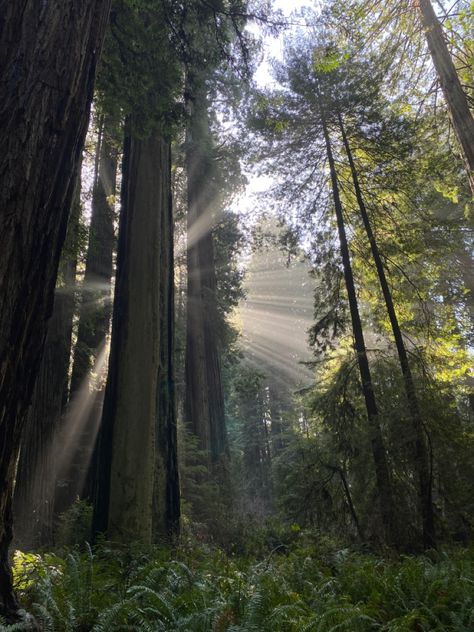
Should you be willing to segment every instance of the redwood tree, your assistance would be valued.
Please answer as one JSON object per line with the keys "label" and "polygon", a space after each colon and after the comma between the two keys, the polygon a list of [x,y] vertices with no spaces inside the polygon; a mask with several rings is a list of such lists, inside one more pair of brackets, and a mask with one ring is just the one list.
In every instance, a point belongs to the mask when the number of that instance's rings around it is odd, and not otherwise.
{"label": "redwood tree", "polygon": [[127,120],[122,167],[121,207],[117,253],[117,266],[108,377],[97,453],[97,489],[94,495],[93,533],[103,532],[118,540],[128,541],[132,538],[147,543],[173,535],[179,524],[179,491],[176,458],[176,429],[172,356],[173,342],[173,294],[174,290],[172,202],[171,195],[171,143],[180,109],[175,100],[183,78],[175,50],[170,41],[169,18],[162,4],[136,0],[118,4],[111,15],[109,36],[104,53],[104,64],[98,86],[105,112],[117,112]]}
{"label": "redwood tree", "polygon": [[51,314],[59,257],[65,236],[76,171],[82,149],[89,116],[95,72],[109,11],[109,0],[85,0],[79,4],[73,0],[57,0],[41,3],[30,0],[0,0],[0,86],[2,97],[0,108],[0,138],[2,149],[0,160],[0,287],[2,306],[0,314],[0,613],[12,619],[18,610],[8,557],[8,550],[12,535],[12,497],[16,463],[28,406],[31,399],[45,337],[47,320]]}
{"label": "redwood tree", "polygon": [[62,416],[67,399],[72,334],[75,303],[75,280],[76,276],[80,213],[80,181],[78,177],[65,245],[61,259],[52,315],[48,323],[46,340],[22,442],[14,493],[15,543],[22,547],[34,547],[51,545],[53,541],[53,521],[57,466],[56,450]]}
{"label": "redwood tree", "polygon": [[111,350],[99,450],[99,487],[95,507],[94,528],[96,532],[106,532],[110,537],[127,542],[131,538],[150,544],[155,538],[171,536],[176,530],[179,522],[179,491],[176,458],[176,428],[172,363],[173,331],[173,283],[171,179],[170,143],[155,129],[144,139],[128,136],[124,148],[122,200]]}
{"label": "redwood tree", "polygon": [[207,109],[207,97],[204,86],[196,80],[189,83],[192,96],[189,106],[190,112],[186,142],[187,197],[188,209],[187,219],[188,227],[187,271],[188,275],[186,350],[186,379],[186,421],[190,429],[199,439],[200,447],[213,463],[225,454],[227,446],[220,358],[217,342],[217,314],[216,275],[212,226],[212,216],[215,211],[217,193],[215,185],[216,168]]}

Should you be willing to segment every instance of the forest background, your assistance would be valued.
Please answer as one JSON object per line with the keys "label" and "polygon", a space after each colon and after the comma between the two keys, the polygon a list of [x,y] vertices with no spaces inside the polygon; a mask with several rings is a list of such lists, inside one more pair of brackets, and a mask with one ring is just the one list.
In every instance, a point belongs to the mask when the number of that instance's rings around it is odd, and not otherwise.
{"label": "forest background", "polygon": [[1,1],[0,134],[5,150],[1,162],[0,297],[0,612],[3,629],[94,630],[470,630],[474,624],[473,558],[474,378],[472,371],[474,281],[472,220],[474,181],[473,6],[468,2],[350,0],[303,5],[291,13],[278,3],[231,0],[125,0],[42,3]]}

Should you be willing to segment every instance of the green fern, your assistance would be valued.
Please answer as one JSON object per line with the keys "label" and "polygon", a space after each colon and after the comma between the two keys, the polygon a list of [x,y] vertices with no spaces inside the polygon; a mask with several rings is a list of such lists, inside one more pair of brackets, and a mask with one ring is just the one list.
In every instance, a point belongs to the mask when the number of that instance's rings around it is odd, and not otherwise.
{"label": "green fern", "polygon": [[122,630],[128,630],[132,629],[126,622],[131,618],[135,605],[131,599],[125,599],[114,604],[100,613],[94,626],[92,627],[91,632],[107,632],[113,630],[118,632]]}
{"label": "green fern", "polygon": [[[73,550],[63,558],[52,555],[30,555],[15,567],[24,598],[44,632],[76,632],[83,629],[93,632],[272,632],[411,632],[415,629],[433,632],[472,632],[474,628],[474,555],[469,551],[425,557],[408,557],[391,561],[347,551],[319,556],[304,549],[268,557],[261,561],[230,559],[210,548],[177,550],[178,559],[172,560],[170,553],[162,550],[144,552],[135,548],[115,550],[108,545],[94,549]],[[24,623],[9,626],[2,622],[0,632],[27,631]]]}

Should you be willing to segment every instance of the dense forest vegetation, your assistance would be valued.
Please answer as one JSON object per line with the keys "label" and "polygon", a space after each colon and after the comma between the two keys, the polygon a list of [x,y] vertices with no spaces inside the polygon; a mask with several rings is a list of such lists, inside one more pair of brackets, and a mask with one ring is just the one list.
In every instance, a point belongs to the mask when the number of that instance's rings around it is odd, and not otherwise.
{"label": "dense forest vegetation", "polygon": [[474,5],[467,0],[356,0],[286,3],[275,0],[0,0],[0,630],[96,631],[135,630],[208,632],[307,631],[474,631],[474,205]]}

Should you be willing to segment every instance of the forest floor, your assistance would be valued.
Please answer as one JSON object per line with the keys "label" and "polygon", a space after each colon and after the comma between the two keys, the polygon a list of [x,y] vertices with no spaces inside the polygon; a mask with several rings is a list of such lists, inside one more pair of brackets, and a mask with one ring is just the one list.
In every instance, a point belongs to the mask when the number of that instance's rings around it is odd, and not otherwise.
{"label": "forest floor", "polygon": [[[198,546],[184,542],[176,549],[160,548],[146,551],[134,547],[118,548],[104,543],[93,549],[86,545],[57,553],[14,553],[14,571],[17,590],[26,609],[34,615],[41,629],[53,632],[78,631],[108,632],[124,630],[132,631],[201,632],[325,632],[348,631],[419,632],[428,631],[451,632],[472,632],[474,628],[474,548],[460,548],[434,552],[421,556],[401,556],[383,557],[336,546],[325,538],[299,532],[290,545],[280,545],[259,557],[224,553],[221,549],[202,544]],[[14,626],[0,625],[2,632],[27,629],[18,624]]]}

